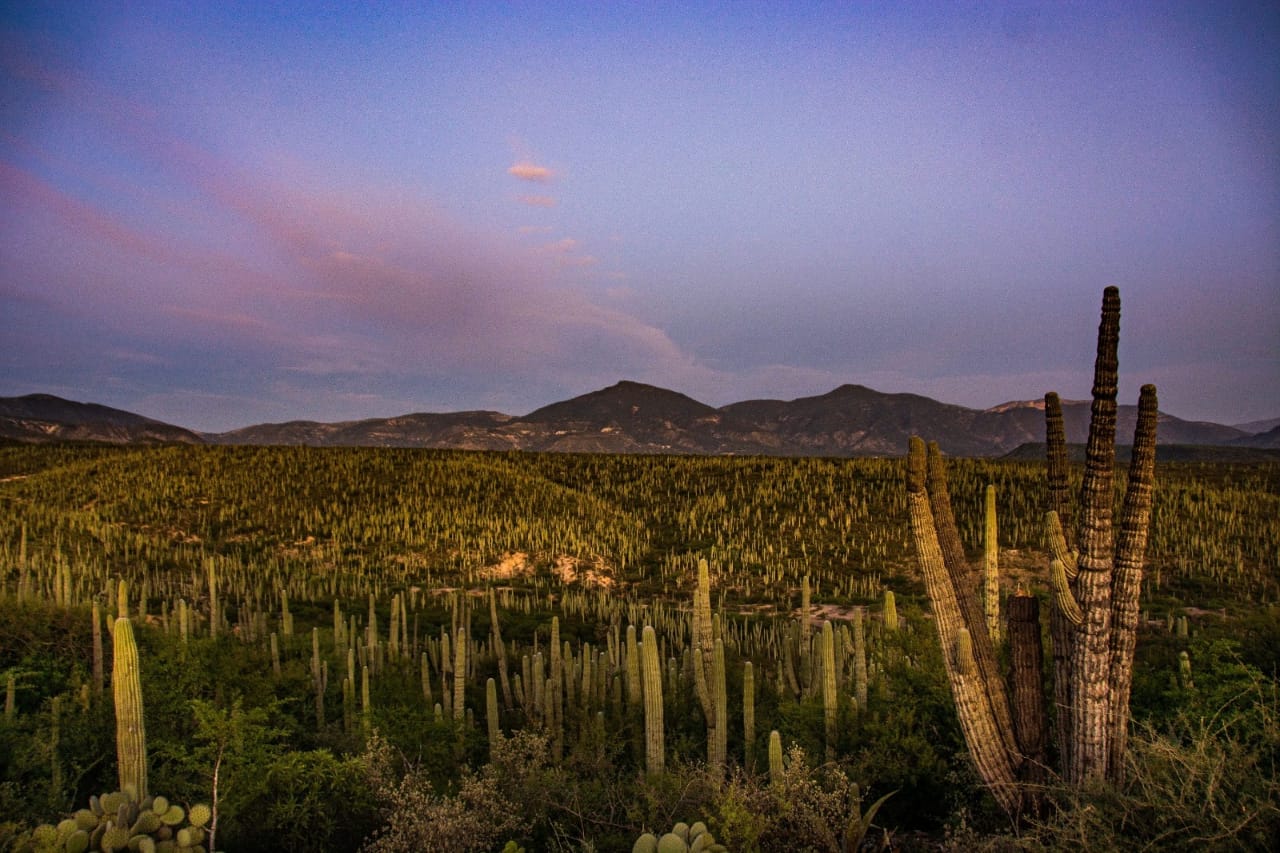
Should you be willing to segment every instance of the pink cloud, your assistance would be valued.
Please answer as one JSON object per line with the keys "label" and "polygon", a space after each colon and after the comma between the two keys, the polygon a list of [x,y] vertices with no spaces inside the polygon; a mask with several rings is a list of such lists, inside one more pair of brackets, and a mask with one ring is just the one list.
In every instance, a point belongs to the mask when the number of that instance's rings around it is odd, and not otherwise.
{"label": "pink cloud", "polygon": [[557,199],[551,196],[541,195],[522,195],[517,198],[521,203],[535,207],[542,207],[546,208],[555,207],[558,203]]}
{"label": "pink cloud", "polygon": [[518,161],[506,171],[511,175],[522,180],[543,183],[551,181],[555,173],[549,168],[526,161]]}

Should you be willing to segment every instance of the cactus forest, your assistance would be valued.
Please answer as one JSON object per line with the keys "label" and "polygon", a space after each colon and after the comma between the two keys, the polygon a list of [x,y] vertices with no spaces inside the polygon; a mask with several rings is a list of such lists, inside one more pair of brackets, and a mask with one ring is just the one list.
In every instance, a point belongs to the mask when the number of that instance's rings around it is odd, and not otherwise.
{"label": "cactus forest", "polygon": [[[1156,462],[1156,389],[1143,386],[1137,436],[1115,436],[1119,294],[1106,290],[1099,336],[1092,423],[1084,465],[1070,463],[1056,394],[1046,396],[1046,462],[943,458],[923,435],[902,459],[610,456],[351,448],[0,446],[0,676],[6,693],[0,729],[0,850],[822,851],[1057,848],[1247,850],[1279,847],[1280,466]],[[1116,445],[1132,441],[1131,461],[1118,467]]]}

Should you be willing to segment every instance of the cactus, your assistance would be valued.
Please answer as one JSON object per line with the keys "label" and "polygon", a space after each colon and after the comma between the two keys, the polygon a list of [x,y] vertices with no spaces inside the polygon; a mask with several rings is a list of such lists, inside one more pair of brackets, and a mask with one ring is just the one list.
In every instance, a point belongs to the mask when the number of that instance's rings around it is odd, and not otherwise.
{"label": "cactus", "polygon": [[646,769],[651,774],[661,773],[664,768],[664,730],[662,676],[655,631],[647,624],[643,629],[641,648],[641,663],[643,688],[646,753]]}
{"label": "cactus", "polygon": [[486,719],[488,736],[490,747],[491,761],[499,746],[501,738],[496,682],[492,677],[486,680]]}
{"label": "cactus", "polygon": [[864,615],[863,607],[855,607],[853,613],[853,635],[854,695],[860,710],[866,710],[868,699],[868,675]]}
{"label": "cactus", "polygon": [[216,565],[212,556],[207,556],[205,560],[205,566],[209,599],[210,637],[216,637],[219,631],[219,621],[221,617],[218,605],[218,598]]}
{"label": "cactus", "polygon": [[895,593],[891,590],[885,590],[884,595],[883,621],[885,630],[891,632],[896,632],[899,628],[899,619],[897,611]]}
{"label": "cactus", "polygon": [[454,678],[452,712],[454,721],[461,720],[465,714],[465,681],[467,661],[467,644],[465,630],[460,627],[454,642],[454,652],[455,656],[453,672]]}
{"label": "cactus", "polygon": [[837,694],[834,632],[830,621],[824,621],[822,625],[821,640],[822,692],[824,712],[826,759],[832,762],[835,758],[835,746],[837,735]]}
{"label": "cactus", "polygon": [[774,783],[779,781],[784,771],[783,751],[780,733],[776,730],[772,730],[769,737],[768,750],[769,776]]}
{"label": "cactus", "polygon": [[502,638],[496,603],[496,594],[491,588],[489,594],[489,601],[491,632],[492,643],[497,659],[499,682],[502,692],[503,706],[509,709],[513,707],[512,693],[507,668],[506,650]]}
{"label": "cactus", "polygon": [[668,832],[659,837],[648,831],[638,837],[632,849],[632,853],[725,853],[726,849],[723,845],[717,843],[705,824],[700,821],[691,826],[682,822],[678,823]]}
{"label": "cactus", "polygon": [[[1064,780],[1077,787],[1122,779],[1140,582],[1150,516],[1157,410],[1155,387],[1144,385],[1139,398],[1137,430],[1118,537],[1113,537],[1112,515],[1120,294],[1114,287],[1105,289],[1095,365],[1093,400],[1083,485],[1078,557],[1070,551],[1065,521],[1068,513],[1065,440],[1060,403],[1054,394],[1046,395],[1046,431],[1048,450],[1050,570],[1055,603],[1050,632],[1054,642],[1054,697],[1059,709],[1059,753]],[[980,774],[1002,807],[1015,817],[1035,794],[1021,785],[1030,757],[1014,732],[1035,728],[1028,720],[1015,723],[1005,686],[995,675],[996,661],[983,615],[976,610],[969,594],[969,576],[950,506],[943,463],[935,445],[927,453],[920,439],[913,437],[908,460],[908,500],[913,541],[934,609],[936,626],[946,654],[944,658],[964,735]],[[1016,660],[1023,652],[1010,650]]]}
{"label": "cactus", "polygon": [[713,773],[721,773],[726,759],[721,749],[725,725],[727,721],[727,712],[722,713],[722,705],[718,699],[725,688],[723,681],[723,669],[716,673],[716,642],[710,602],[710,589],[709,568],[706,560],[699,560],[693,606],[693,641],[694,645],[693,666],[697,696],[706,721],[708,750],[708,765]]}
{"label": "cactus", "polygon": [[987,630],[993,643],[998,643],[1000,638],[998,554],[998,527],[996,509],[996,490],[994,485],[989,484],[985,491],[985,505],[983,581],[984,607]]}
{"label": "cactus", "polygon": [[[56,825],[44,824],[15,839],[9,849],[19,853],[44,853],[50,851],[77,853],[116,851],[196,850],[207,838],[203,827],[213,814],[207,805],[192,805],[190,824],[183,826],[186,815],[180,806],[171,805],[165,797],[140,797],[131,789],[90,797],[90,808],[78,810]],[[178,839],[192,843],[185,847],[179,846]]]}
{"label": "cactus", "polygon": [[102,634],[102,621],[99,603],[95,600],[92,606],[92,675],[94,696],[99,698],[103,694],[105,686],[104,659],[104,650]]}
{"label": "cactus", "polygon": [[755,721],[755,691],[754,668],[751,661],[745,661],[743,665],[743,748],[745,763],[750,770],[754,765]]}
{"label": "cactus", "polygon": [[628,707],[636,707],[641,701],[640,656],[635,627],[633,624],[627,626],[626,641],[626,695]]}
{"label": "cactus", "polygon": [[145,731],[138,651],[131,624],[127,618],[118,618],[115,624],[112,681],[116,721],[118,772],[121,790],[132,789],[145,798],[147,788],[147,763]]}

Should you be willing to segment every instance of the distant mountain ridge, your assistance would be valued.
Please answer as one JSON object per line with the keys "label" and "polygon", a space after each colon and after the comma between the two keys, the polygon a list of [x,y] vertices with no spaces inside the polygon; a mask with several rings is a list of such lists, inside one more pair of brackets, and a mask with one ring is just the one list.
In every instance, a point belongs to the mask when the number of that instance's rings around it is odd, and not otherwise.
{"label": "distant mountain ridge", "polygon": [[[716,408],[674,391],[627,380],[612,386],[548,405],[520,417],[492,411],[424,413],[333,423],[306,421],[255,425],[219,434],[203,434],[97,404],[75,403],[45,394],[0,399],[0,437],[29,441],[93,440],[120,443],[172,442],[255,445],[368,446],[615,453],[752,454],[783,456],[890,456],[903,454],[910,434],[937,440],[943,452],[956,456],[1001,456],[1043,441],[1043,401],[1013,401],[981,411],[913,394],[880,392],[860,385],[843,385],[823,395],[789,400],[747,400]],[[1231,446],[1248,458],[1248,448],[1280,448],[1280,428],[1254,434],[1220,424],[1186,421],[1161,412],[1159,429],[1161,445]],[[1087,439],[1088,401],[1063,401],[1068,443],[1082,443]],[[1119,406],[1118,434],[1132,434],[1136,406]]]}
{"label": "distant mountain ridge", "polygon": [[120,444],[201,443],[205,440],[195,432],[129,412],[97,404],[73,402],[48,394],[33,394],[20,397],[0,398],[0,437],[35,443],[70,441],[93,441]]}

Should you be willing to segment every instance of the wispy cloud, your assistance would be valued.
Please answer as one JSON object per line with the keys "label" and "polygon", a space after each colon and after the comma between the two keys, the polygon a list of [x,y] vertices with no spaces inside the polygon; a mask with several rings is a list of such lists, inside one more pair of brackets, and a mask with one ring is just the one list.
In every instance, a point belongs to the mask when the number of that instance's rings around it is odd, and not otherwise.
{"label": "wispy cloud", "polygon": [[555,207],[558,203],[557,198],[547,195],[522,195],[517,197],[518,201],[529,206],[548,208]]}
{"label": "wispy cloud", "polygon": [[518,161],[507,170],[508,174],[522,180],[541,183],[549,182],[555,177],[554,173],[550,168],[527,161]]}

